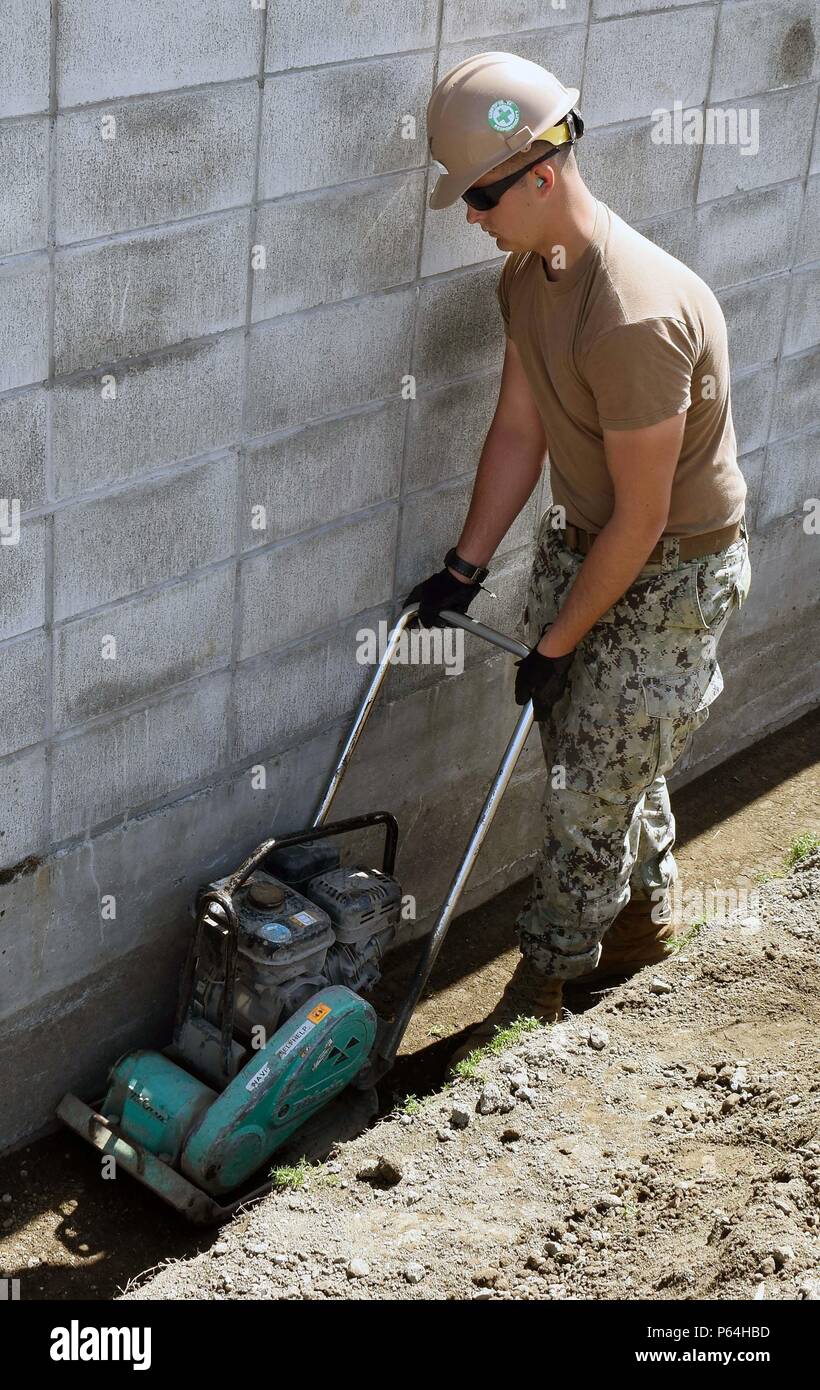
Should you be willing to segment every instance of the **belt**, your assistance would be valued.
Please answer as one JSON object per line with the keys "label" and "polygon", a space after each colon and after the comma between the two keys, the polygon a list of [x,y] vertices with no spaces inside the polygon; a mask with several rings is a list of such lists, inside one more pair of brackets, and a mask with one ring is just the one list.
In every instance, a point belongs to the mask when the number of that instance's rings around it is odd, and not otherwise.
{"label": "belt", "polygon": [[[663,560],[663,539],[679,539],[679,555],[681,562],[718,552],[726,548],[742,535],[742,523],[739,521],[726,527],[697,535],[676,537],[662,537],[646,560],[644,564],[659,563]],[[587,554],[598,532],[590,532],[573,525],[567,525],[562,533],[565,544],[572,550]]]}

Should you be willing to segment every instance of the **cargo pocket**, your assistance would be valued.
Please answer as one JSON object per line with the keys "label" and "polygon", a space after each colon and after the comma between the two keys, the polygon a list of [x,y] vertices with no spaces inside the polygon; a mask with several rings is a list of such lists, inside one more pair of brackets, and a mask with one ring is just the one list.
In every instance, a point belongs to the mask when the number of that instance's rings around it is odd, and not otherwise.
{"label": "cargo pocket", "polygon": [[674,676],[668,673],[642,675],[641,680],[646,713],[654,718],[666,718],[689,717],[708,707],[723,690],[723,676],[717,661]]}
{"label": "cargo pocket", "polygon": [[566,791],[592,797],[607,805],[629,807],[635,805],[656,777],[662,754],[661,740],[664,735],[661,720],[647,716],[642,700],[635,699],[630,707],[616,708],[611,700],[602,699],[590,678],[583,662],[576,662],[572,668],[568,702],[564,702],[555,709],[556,736],[554,762],[562,769]]}
{"label": "cargo pocket", "polygon": [[746,547],[744,557],[744,562],[739,576],[735,586],[735,596],[736,606],[740,608],[748,596],[751,584],[751,566],[748,551],[748,547]]}
{"label": "cargo pocket", "polygon": [[657,745],[658,757],[654,775],[666,775],[682,756],[690,735],[708,719],[710,706],[723,690],[723,679],[719,664],[712,665],[676,676],[644,675],[641,681],[646,714],[656,723],[658,732]]}
{"label": "cargo pocket", "polygon": [[695,600],[702,630],[713,632],[722,627],[735,607],[741,606],[749,591],[751,574],[747,543],[741,539],[719,554],[704,557],[693,565],[695,584]]}

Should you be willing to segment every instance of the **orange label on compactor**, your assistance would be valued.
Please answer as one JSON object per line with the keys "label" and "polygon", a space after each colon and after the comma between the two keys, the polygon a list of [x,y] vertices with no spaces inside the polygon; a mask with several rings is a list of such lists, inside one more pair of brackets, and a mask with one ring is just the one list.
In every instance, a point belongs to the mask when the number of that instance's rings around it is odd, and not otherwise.
{"label": "orange label on compactor", "polygon": [[308,1013],[307,1018],[314,1023],[318,1023],[331,1012],[331,1007],[321,1002]]}

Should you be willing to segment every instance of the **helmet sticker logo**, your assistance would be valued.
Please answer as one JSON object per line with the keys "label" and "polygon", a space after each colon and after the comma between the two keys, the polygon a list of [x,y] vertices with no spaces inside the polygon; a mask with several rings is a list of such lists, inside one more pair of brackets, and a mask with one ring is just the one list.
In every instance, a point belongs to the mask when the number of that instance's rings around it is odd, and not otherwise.
{"label": "helmet sticker logo", "polygon": [[516,129],[521,120],[520,109],[514,101],[499,99],[489,107],[487,115],[490,126],[495,130],[502,133],[507,133]]}

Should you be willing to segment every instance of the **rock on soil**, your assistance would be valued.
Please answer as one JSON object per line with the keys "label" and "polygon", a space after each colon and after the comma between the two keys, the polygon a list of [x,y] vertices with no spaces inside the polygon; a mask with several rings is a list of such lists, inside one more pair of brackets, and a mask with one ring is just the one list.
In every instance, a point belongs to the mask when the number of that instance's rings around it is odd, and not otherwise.
{"label": "rock on soil", "polygon": [[332,1164],[313,1168],[301,1193],[276,1192],[220,1229],[209,1249],[145,1275],[122,1296],[127,1299],[818,1299],[820,1295],[820,1084],[817,1063],[820,854],[786,876],[761,887],[761,926],[751,933],[740,921],[705,927],[675,958],[602,995],[595,1008],[524,1036],[514,1048],[481,1064],[481,1076],[431,1096],[412,1117],[386,1117],[357,1139],[340,1145]]}

